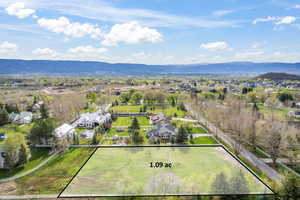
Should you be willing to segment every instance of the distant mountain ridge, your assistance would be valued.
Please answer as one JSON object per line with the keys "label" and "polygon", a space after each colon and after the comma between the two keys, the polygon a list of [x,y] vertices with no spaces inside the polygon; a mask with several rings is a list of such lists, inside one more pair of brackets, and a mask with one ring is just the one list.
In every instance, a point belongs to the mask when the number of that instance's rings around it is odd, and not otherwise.
{"label": "distant mountain ridge", "polygon": [[269,72],[286,72],[296,74],[300,74],[300,63],[263,63],[241,62],[230,62],[226,63],[204,64],[178,65],[149,65],[141,64],[119,63],[114,64],[105,62],[85,61],[63,61],[41,60],[29,60],[7,59],[0,59],[0,74],[6,74],[10,75],[15,74],[43,74],[82,75],[184,75],[207,74],[227,74],[231,75],[244,74],[254,74],[256,75]]}
{"label": "distant mountain ridge", "polygon": [[300,76],[298,75],[291,74],[287,73],[281,73],[269,72],[271,73],[267,73],[257,76],[256,78],[262,79],[279,80],[300,80]]}

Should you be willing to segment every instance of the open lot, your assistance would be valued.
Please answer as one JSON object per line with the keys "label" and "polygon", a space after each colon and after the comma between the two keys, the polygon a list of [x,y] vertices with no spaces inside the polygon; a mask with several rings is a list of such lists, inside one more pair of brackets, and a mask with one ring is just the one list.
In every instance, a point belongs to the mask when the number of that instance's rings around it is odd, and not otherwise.
{"label": "open lot", "polygon": [[[228,178],[229,189],[220,194],[247,194],[251,193],[255,194],[272,193],[267,187],[220,146],[212,147],[204,146],[170,147],[130,147],[114,147],[98,148],[91,158],[71,182],[60,197],[110,196],[154,195],[170,195],[187,194],[191,195],[204,194],[216,194],[216,189],[218,186],[214,183],[217,176],[222,173]],[[235,181],[238,179],[243,181],[241,182]],[[156,163],[162,163],[157,165]],[[240,187],[242,183],[243,187]],[[239,178],[244,177],[244,179]]]}

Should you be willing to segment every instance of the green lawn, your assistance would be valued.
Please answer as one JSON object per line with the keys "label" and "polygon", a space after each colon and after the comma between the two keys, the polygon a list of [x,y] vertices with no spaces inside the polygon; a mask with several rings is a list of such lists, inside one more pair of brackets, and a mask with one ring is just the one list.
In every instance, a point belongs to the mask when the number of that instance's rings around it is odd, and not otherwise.
{"label": "green lawn", "polygon": [[208,132],[203,128],[201,127],[188,127],[189,134],[200,134],[204,133],[203,134]]}
{"label": "green lawn", "polygon": [[62,190],[66,185],[72,177],[79,169],[94,150],[93,148],[75,148],[77,149],[72,149],[65,153],[61,154],[57,156],[51,160],[44,166],[38,170],[26,176],[16,180],[17,187],[19,195],[30,194],[57,194],[62,191]]}
{"label": "green lawn", "polygon": [[[237,161],[230,156],[223,148],[219,147],[147,147],[130,147],[122,148],[99,148],[96,152],[63,192],[61,197],[66,197],[70,195],[148,195],[185,194],[215,194],[215,188],[213,184],[217,176],[221,173],[228,177],[228,186],[233,189],[222,194],[239,194],[243,191],[239,190],[241,182],[235,182],[230,181],[234,176],[234,180],[244,175],[243,186],[247,187],[247,193],[272,193],[262,183]],[[154,166],[156,162],[161,162],[164,167],[150,167],[151,161]]]}
{"label": "green lawn", "polygon": [[128,113],[139,113],[140,111],[140,107],[141,109],[142,105],[124,105],[120,106],[114,106],[109,109],[113,111],[115,112]]}
{"label": "green lawn", "polygon": [[[0,126],[0,133],[6,133],[6,137],[9,137],[7,136],[16,132],[19,132],[25,134],[23,135],[28,135],[31,129],[34,124],[35,123],[24,124],[26,125],[21,125],[14,123],[10,123],[3,126]],[[0,141],[0,146],[4,144],[4,141]]]}
{"label": "green lawn", "polygon": [[103,135],[106,137],[111,137],[115,135],[122,136],[127,136],[129,135],[128,130],[127,128],[124,128],[124,131],[120,132],[118,132],[116,128],[110,128],[110,129],[107,134]]}
{"label": "green lawn", "polygon": [[[116,128],[111,128],[107,134],[102,135],[102,138],[110,138],[115,135],[122,136],[129,136],[128,128],[125,128],[124,131],[120,132],[117,131]],[[148,128],[144,130],[144,128],[141,128],[139,132],[141,137],[142,135],[144,139],[143,145],[144,144],[148,144],[148,139],[146,137],[146,133],[147,131],[145,130],[151,130]],[[109,145],[107,144],[112,144],[112,142],[107,142],[109,141],[105,140],[101,143],[104,144]]]}
{"label": "green lawn", "polygon": [[[112,123],[112,126],[130,126],[132,122],[133,118],[134,117],[118,117],[117,120]],[[138,123],[139,121],[140,126],[150,126],[149,119],[146,117],[137,117]]]}
{"label": "green lawn", "polygon": [[153,110],[148,109],[147,112],[156,114],[163,113],[168,116],[170,116],[174,117],[176,112],[177,117],[185,117],[186,113],[186,112],[181,110],[176,107],[173,107],[169,106],[165,108],[156,108]]}
{"label": "green lawn", "polygon": [[218,144],[216,140],[212,137],[208,136],[204,136],[202,137],[198,137],[193,139],[193,143],[191,144]]}
{"label": "green lawn", "polygon": [[43,161],[49,157],[49,153],[50,149],[46,148],[36,148],[31,150],[31,157],[27,163],[22,167],[20,167],[10,170],[0,169],[0,178],[5,178],[20,174],[25,172],[35,167],[41,163]]}

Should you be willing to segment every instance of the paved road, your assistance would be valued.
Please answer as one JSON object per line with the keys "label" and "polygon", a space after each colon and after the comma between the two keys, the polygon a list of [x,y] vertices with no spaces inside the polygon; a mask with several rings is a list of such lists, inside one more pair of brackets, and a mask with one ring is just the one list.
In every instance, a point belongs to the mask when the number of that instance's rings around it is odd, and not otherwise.
{"label": "paved road", "polygon": [[8,200],[23,199],[27,199],[25,200],[32,199],[56,199],[58,196],[58,194],[51,194],[47,195],[14,195],[0,196],[0,199]]}
{"label": "paved road", "polygon": [[191,119],[183,118],[177,118],[173,117],[172,120],[177,120],[191,122],[198,122],[198,120]]}
{"label": "paved road", "polygon": [[[240,154],[245,158],[254,166],[264,173],[271,179],[279,183],[281,182],[283,177],[275,170],[274,169],[270,167],[260,159],[250,152],[243,147],[241,147],[241,149]],[[224,132],[219,129],[211,123],[205,120],[200,114],[193,111],[187,103],[185,106],[190,113],[203,124],[207,125],[208,129],[209,129],[214,132],[220,138],[226,143],[232,147],[236,146],[236,142],[225,134]]]}
{"label": "paved road", "polygon": [[39,169],[43,166],[50,160],[59,153],[56,153],[52,155],[45,160],[37,166],[34,168],[23,173],[7,178],[0,179],[0,182],[6,182],[14,180],[25,176],[29,174],[34,172],[35,171]]}
{"label": "paved road", "polygon": [[204,134],[200,133],[198,134],[192,134],[193,138],[202,137],[213,136],[213,134]]}

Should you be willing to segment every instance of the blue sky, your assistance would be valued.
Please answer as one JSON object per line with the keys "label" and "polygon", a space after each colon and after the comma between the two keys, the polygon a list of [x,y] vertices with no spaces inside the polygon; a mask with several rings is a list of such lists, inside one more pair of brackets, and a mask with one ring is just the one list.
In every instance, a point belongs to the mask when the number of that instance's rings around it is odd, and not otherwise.
{"label": "blue sky", "polygon": [[39,59],[70,60],[88,60],[112,62],[123,62],[153,64],[176,64],[209,63],[239,61],[268,62],[300,62],[300,0],[253,0],[249,1],[231,0],[190,0],[186,1],[172,0],[64,0],[57,1],[48,0],[0,0],[0,58]]}

